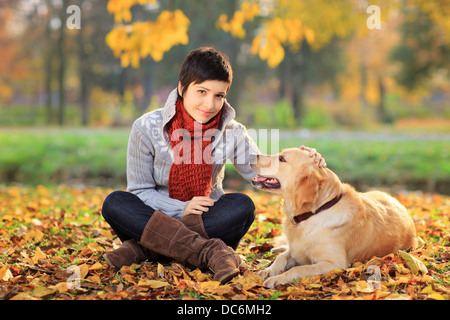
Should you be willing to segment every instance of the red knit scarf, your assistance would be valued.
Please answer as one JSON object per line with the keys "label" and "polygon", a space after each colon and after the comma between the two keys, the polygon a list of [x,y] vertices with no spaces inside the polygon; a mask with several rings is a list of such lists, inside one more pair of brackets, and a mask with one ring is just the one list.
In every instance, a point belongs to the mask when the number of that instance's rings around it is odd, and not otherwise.
{"label": "red knit scarf", "polygon": [[169,123],[168,132],[174,154],[174,162],[171,167],[169,175],[169,197],[183,201],[189,201],[195,196],[209,196],[212,183],[212,171],[213,167],[211,143],[213,130],[208,129],[217,129],[220,121],[222,109],[212,120],[205,124],[201,124],[195,121],[186,111],[182,102],[179,98],[176,103],[176,113]]}

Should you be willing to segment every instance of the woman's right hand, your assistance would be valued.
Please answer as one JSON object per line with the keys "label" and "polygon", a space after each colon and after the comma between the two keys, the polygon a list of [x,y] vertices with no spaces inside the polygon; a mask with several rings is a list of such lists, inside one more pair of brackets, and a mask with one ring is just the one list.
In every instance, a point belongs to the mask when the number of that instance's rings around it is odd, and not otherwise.
{"label": "woman's right hand", "polygon": [[186,216],[192,214],[201,214],[208,211],[210,206],[213,206],[215,202],[216,201],[208,197],[200,196],[198,197],[193,197],[188,203],[185,208],[183,212],[183,216]]}

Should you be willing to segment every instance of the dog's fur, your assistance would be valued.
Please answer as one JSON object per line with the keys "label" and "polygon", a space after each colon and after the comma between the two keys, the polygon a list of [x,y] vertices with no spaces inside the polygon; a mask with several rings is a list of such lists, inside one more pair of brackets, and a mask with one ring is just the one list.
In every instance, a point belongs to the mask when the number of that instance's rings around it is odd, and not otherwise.
{"label": "dog's fur", "polygon": [[[300,278],[323,274],[335,269],[345,269],[353,262],[368,259],[374,256],[383,256],[401,249],[405,250],[417,246],[417,241],[414,223],[404,207],[395,199],[384,192],[376,191],[358,193],[350,185],[341,183],[337,175],[327,168],[319,168],[309,156],[309,152],[295,148],[289,148],[274,156],[259,155],[256,164],[251,165],[260,177],[252,181],[255,187],[267,191],[281,194],[284,199],[284,211],[286,216],[283,223],[284,232],[288,243],[287,250],[279,255],[271,266],[258,273],[266,279],[263,285],[270,287],[289,282]],[[343,195],[339,202],[330,208],[322,211],[306,220],[296,224],[291,221],[293,217],[309,211],[314,212],[324,204],[339,195]],[[264,183],[264,178],[273,178]]]}

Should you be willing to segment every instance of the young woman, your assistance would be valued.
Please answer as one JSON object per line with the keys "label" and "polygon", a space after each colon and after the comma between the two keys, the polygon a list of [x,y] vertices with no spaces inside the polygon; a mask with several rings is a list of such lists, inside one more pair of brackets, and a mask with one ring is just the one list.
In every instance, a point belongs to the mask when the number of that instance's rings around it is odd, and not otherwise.
{"label": "young woman", "polygon": [[[171,92],[163,108],[145,114],[134,122],[129,138],[127,160],[127,192],[115,191],[106,198],[103,205],[102,214],[122,242],[121,247],[104,255],[107,262],[116,268],[150,259],[157,259],[159,254],[200,267],[208,267],[214,271],[214,280],[224,283],[239,273],[240,258],[234,251],[254,220],[255,206],[249,197],[241,193],[224,193],[222,187],[225,161],[230,159],[237,171],[249,181],[256,175],[249,166],[259,149],[248,135],[244,126],[234,120],[235,111],[225,99],[232,82],[232,68],[226,55],[212,48],[199,48],[189,53],[182,64],[177,88]],[[308,149],[321,167],[325,162],[314,149]]]}

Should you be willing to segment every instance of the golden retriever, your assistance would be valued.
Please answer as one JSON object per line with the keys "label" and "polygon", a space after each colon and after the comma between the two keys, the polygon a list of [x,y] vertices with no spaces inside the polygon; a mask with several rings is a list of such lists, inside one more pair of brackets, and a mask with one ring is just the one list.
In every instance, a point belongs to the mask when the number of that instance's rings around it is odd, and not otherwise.
{"label": "golden retriever", "polygon": [[309,277],[326,273],[332,270],[348,268],[352,262],[368,259],[374,256],[383,256],[401,249],[405,250],[417,246],[417,241],[414,223],[404,207],[395,199],[386,193],[378,191],[359,193],[350,185],[341,183],[337,175],[327,168],[319,168],[309,156],[309,152],[295,148],[288,148],[276,155],[258,155],[256,163],[251,165],[258,175],[251,182],[256,188],[280,194],[284,197],[284,210],[286,217],[283,223],[284,233],[288,242],[287,250],[279,255],[270,267],[258,272],[265,280],[264,285],[272,288],[279,284],[284,284],[303,277]]}

